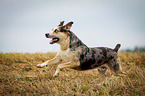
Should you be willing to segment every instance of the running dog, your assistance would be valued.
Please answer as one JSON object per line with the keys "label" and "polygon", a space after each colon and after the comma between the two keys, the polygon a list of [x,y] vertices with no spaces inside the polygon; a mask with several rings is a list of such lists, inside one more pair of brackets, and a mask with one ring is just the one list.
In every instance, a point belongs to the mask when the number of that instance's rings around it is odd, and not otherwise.
{"label": "running dog", "polygon": [[[98,47],[90,48],[85,45],[70,29],[73,23],[74,22],[70,22],[65,25],[63,25],[64,21],[62,21],[57,27],[52,30],[52,33],[49,33],[45,34],[46,38],[52,38],[52,41],[51,39],[50,44],[54,44],[56,43],[60,45],[59,51],[58,51],[56,56],[52,59],[45,62],[41,64],[38,64],[37,67],[43,67],[52,64],[56,64],[60,63],[57,67],[57,69],[54,75],[52,76],[58,76],[60,69],[68,67],[80,71],[92,69],[98,69],[98,72],[102,74],[103,75],[105,75],[106,70],[109,69],[115,74],[113,75],[120,75],[125,73],[122,71],[120,59],[118,58],[117,53],[121,45],[119,44],[118,43],[114,49],[113,49],[105,47]],[[61,63],[62,61],[66,62],[65,63]]]}

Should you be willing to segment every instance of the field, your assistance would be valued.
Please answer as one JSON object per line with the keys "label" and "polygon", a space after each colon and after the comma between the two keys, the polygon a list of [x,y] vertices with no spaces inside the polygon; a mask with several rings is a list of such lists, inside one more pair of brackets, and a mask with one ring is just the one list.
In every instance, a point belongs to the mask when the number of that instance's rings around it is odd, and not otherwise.
{"label": "field", "polygon": [[103,79],[101,75],[98,74],[97,70],[92,70],[80,72],[68,68],[64,69],[62,69],[58,77],[53,78],[53,75],[56,69],[57,65],[50,65],[44,68],[37,68],[36,65],[54,57],[56,53],[37,53],[33,54],[27,53],[0,53],[0,95],[5,96],[10,95],[14,96],[15,95],[20,95],[24,96],[31,95],[41,95],[58,96],[62,95],[69,96],[99,96],[97,95],[110,96],[122,95],[129,96],[141,96],[145,95],[145,53],[123,53],[125,52],[117,54],[121,60],[122,64],[122,68],[127,74],[126,76],[122,77],[117,77],[113,75],[112,75],[110,71],[107,71],[107,76],[106,80]]}

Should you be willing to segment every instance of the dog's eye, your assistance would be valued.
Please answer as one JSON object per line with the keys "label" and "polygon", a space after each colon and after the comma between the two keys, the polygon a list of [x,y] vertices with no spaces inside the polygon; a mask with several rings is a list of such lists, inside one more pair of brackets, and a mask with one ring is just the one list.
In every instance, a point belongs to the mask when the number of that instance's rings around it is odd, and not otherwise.
{"label": "dog's eye", "polygon": [[59,32],[57,29],[53,32]]}

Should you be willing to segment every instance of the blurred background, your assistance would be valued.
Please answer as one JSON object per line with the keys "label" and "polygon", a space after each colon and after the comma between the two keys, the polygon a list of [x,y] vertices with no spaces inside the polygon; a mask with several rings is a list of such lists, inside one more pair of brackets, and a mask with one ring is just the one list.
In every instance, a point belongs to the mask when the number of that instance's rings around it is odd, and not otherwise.
{"label": "blurred background", "polygon": [[0,0],[0,51],[5,53],[10,52],[28,52],[32,53],[39,52],[57,52],[59,45],[55,44],[53,45],[49,45],[50,39],[45,38],[44,33],[51,32],[52,28],[56,27],[60,21],[64,21],[67,23],[72,20],[74,23],[71,29],[84,43],[90,47],[103,46],[114,48],[117,43],[120,43],[122,46],[120,50],[132,49],[136,48],[145,47],[145,0]]}

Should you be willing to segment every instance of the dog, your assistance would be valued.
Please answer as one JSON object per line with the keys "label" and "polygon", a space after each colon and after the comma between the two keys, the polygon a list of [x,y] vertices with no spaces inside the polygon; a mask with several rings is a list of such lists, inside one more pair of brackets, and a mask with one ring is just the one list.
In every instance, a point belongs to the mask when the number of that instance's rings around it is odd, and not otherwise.
{"label": "dog", "polygon": [[[122,75],[126,73],[122,71],[121,64],[119,57],[118,58],[117,53],[121,45],[122,44],[117,44],[115,48],[113,49],[105,47],[98,47],[90,48],[83,43],[70,29],[72,26],[73,22],[70,22],[63,26],[64,22],[63,20],[57,27],[52,30],[52,33],[47,33],[45,34],[46,38],[52,38],[52,41],[51,39],[50,44],[54,44],[56,43],[60,45],[60,46],[59,50],[54,58],[45,62],[41,64],[38,64],[37,67],[44,67],[51,64],[56,64],[61,63],[61,64],[58,65],[55,74],[52,76],[58,76],[60,69],[69,67],[78,71],[81,71],[93,69],[98,69],[98,72],[103,75],[105,75],[107,69],[110,69],[114,74],[115,75]],[[62,63],[60,62],[64,61],[64,63]]]}

